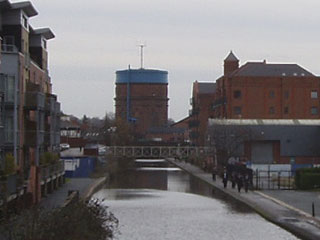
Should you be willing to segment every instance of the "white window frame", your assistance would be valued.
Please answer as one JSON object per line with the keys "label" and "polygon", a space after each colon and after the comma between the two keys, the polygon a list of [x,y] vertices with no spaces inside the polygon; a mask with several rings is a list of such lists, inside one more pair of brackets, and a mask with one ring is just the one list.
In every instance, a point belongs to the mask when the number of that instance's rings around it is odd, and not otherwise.
{"label": "white window frame", "polygon": [[318,94],[317,90],[312,90],[311,93],[311,98],[313,99],[317,99],[318,98]]}

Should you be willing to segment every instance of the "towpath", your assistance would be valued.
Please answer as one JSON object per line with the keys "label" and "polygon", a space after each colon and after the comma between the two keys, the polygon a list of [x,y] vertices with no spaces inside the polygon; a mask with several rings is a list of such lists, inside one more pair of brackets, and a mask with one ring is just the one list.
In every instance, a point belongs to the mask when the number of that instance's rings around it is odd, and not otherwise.
{"label": "towpath", "polygon": [[188,163],[174,159],[166,159],[170,162],[193,175],[201,179],[214,187],[216,191],[221,191],[233,198],[239,200],[253,209],[262,216],[270,221],[295,234],[303,239],[318,240],[320,239],[320,219],[310,216],[310,202],[303,203],[307,199],[316,201],[319,203],[318,193],[307,193],[310,195],[305,194],[292,191],[291,192],[271,191],[264,192],[262,191],[250,191],[246,194],[243,190],[240,194],[236,189],[232,189],[230,185],[226,188],[223,188],[222,180],[218,176],[216,181],[213,181],[210,173],[206,173],[201,169]]}

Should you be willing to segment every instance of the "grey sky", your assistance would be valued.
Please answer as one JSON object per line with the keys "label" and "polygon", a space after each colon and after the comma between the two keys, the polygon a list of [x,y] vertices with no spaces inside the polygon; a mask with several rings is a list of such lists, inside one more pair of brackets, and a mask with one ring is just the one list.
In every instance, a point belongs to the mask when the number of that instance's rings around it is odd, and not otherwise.
{"label": "grey sky", "polygon": [[134,68],[139,67],[139,50],[137,45],[142,42],[146,42],[145,57],[145,67],[165,70],[169,71],[169,117],[178,120],[187,116],[193,81],[215,81],[222,73],[223,60],[231,49],[240,58],[241,64],[251,60],[261,60],[265,59],[269,62],[295,62],[318,75],[320,71],[320,62],[318,56],[320,52],[320,31],[318,31],[320,20],[320,0],[270,0],[266,1],[246,0],[187,0],[92,0],[88,1],[72,0],[31,0],[39,14],[30,21],[34,27],[49,26],[56,35],[55,39],[49,42],[49,53],[50,71],[54,90],[62,104],[62,111],[80,117],[84,115],[103,117],[105,113],[114,111],[114,90],[115,70],[126,69],[129,63]]}

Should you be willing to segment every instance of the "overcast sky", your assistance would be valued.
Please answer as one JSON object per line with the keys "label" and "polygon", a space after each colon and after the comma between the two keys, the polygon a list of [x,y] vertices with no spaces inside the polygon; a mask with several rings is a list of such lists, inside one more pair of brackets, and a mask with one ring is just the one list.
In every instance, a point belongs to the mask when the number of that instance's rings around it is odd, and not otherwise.
{"label": "overcast sky", "polygon": [[223,0],[90,0],[86,1],[76,0],[31,0],[40,14],[30,20],[34,27],[50,27],[57,37],[49,42],[49,68],[54,90],[57,95],[65,113],[81,117],[85,114],[91,117],[103,117],[106,112],[114,112],[115,71],[126,68],[130,64],[132,68],[138,68],[140,63],[138,43],[146,43],[145,54],[145,67],[165,70],[169,71],[169,117],[177,121],[187,116],[193,81],[215,81],[222,73],[223,60],[231,49],[240,60],[240,64],[253,60],[272,62],[296,62],[316,75],[320,75],[320,46],[319,42],[320,0]]}

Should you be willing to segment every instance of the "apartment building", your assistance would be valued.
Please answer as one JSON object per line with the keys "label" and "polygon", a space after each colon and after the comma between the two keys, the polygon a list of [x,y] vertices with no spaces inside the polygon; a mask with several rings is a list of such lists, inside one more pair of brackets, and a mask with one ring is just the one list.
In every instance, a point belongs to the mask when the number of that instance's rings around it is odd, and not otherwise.
{"label": "apartment building", "polygon": [[[5,158],[9,153],[13,156],[19,177],[22,183],[17,187],[21,193],[26,192],[31,194],[33,203],[39,202],[40,196],[45,194],[47,188],[46,183],[49,176],[46,169],[41,166],[40,160],[43,155],[47,153],[59,153],[60,135],[60,127],[59,123],[60,113],[60,104],[57,100],[57,96],[52,93],[51,86],[52,86],[48,68],[48,62],[47,41],[54,38],[52,31],[48,28],[34,29],[29,23],[29,19],[39,14],[30,2],[25,2],[11,3],[7,0],[2,0],[0,3],[0,35],[2,39],[1,49],[0,84],[0,90],[2,94],[1,109],[1,118],[3,125],[2,149],[0,158],[2,167],[5,163]],[[47,187],[51,190],[52,186]],[[59,176],[53,176],[58,179]]]}

